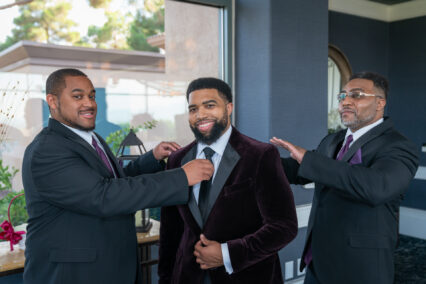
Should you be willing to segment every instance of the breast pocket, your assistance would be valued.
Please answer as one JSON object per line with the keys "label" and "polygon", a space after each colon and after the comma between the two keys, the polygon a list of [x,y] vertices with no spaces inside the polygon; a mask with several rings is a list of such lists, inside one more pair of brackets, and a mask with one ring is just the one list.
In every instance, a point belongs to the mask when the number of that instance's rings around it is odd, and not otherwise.
{"label": "breast pocket", "polygon": [[229,185],[224,187],[223,191],[225,196],[230,196],[238,194],[248,193],[252,191],[254,184],[254,182],[252,178],[250,178],[248,179],[238,183]]}

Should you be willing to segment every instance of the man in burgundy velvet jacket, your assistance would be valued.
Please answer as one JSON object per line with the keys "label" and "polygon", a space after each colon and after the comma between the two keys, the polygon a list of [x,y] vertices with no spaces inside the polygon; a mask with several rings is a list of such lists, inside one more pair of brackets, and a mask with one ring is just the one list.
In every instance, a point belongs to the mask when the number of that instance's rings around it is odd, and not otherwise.
{"label": "man in burgundy velvet jacket", "polygon": [[163,207],[161,215],[159,273],[160,283],[283,283],[279,258],[277,252],[296,236],[298,227],[293,196],[289,185],[282,168],[278,151],[274,146],[257,141],[242,134],[230,125],[230,119],[233,107],[231,90],[225,82],[214,78],[200,78],[190,83],[187,93],[190,126],[197,140],[174,153],[168,159],[168,169],[175,168],[193,159],[210,158],[216,170],[211,181],[193,186],[189,204],[179,206]]}

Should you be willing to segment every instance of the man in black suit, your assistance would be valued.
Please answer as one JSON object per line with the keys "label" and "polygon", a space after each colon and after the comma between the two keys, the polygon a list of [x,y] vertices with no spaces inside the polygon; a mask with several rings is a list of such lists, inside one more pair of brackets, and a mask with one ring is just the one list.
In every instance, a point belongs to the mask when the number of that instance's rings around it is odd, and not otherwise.
{"label": "man in black suit", "polygon": [[321,142],[316,151],[309,151],[283,140],[274,137],[271,142],[288,150],[292,158],[282,159],[282,164],[290,183],[301,184],[315,182],[315,191],[308,226],[307,235],[300,268],[308,267],[304,283],[348,284],[393,283],[394,275],[393,253],[397,243],[399,207],[402,195],[414,176],[418,165],[418,151],[414,145],[393,128],[390,118],[384,117],[384,111],[388,90],[387,80],[380,75],[370,72],[354,74],[338,96],[340,113],[342,122],[348,129],[326,136]]}
{"label": "man in black suit", "polygon": [[52,73],[46,81],[46,99],[52,115],[48,126],[39,133],[25,151],[23,163],[23,180],[29,217],[28,224],[25,256],[24,283],[53,283],[138,283],[141,279],[138,260],[136,233],[134,223],[134,212],[142,208],[176,204],[184,204],[189,200],[188,187],[203,180],[209,179],[213,172],[213,167],[208,160],[196,160],[177,169],[156,173],[163,169],[161,160],[179,147],[176,143],[163,142],[124,168],[120,166],[103,139],[94,132],[97,107],[95,99],[95,90],[91,82],[84,73],[75,69],[61,69]]}

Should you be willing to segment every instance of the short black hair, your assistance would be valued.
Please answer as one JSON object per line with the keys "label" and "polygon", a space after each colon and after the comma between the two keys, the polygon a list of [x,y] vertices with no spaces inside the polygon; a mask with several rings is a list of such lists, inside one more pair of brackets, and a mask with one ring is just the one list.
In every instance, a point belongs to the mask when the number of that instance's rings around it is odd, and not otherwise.
{"label": "short black hair", "polygon": [[79,76],[87,77],[87,75],[81,71],[77,69],[70,68],[66,68],[64,69],[60,69],[55,71],[48,76],[46,83],[46,95],[49,94],[53,94],[57,96],[59,96],[65,87],[66,87],[65,82],[65,77],[70,76],[76,77]]}
{"label": "short black hair", "polygon": [[187,100],[189,100],[189,94],[194,91],[204,89],[216,89],[223,98],[227,101],[232,103],[232,92],[230,86],[225,82],[224,81],[217,78],[209,77],[202,77],[204,78],[199,78],[192,81],[188,86],[186,94]]}
{"label": "short black hair", "polygon": [[351,76],[349,80],[358,79],[364,79],[371,80],[376,88],[380,89],[384,94],[386,100],[388,95],[389,89],[389,84],[387,79],[383,76],[374,72],[364,71],[362,72],[356,73]]}

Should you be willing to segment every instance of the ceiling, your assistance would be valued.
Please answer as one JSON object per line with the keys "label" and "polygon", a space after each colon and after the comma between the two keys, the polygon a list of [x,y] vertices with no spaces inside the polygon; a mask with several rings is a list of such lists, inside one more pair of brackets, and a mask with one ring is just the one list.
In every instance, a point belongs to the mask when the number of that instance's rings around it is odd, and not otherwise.
{"label": "ceiling", "polygon": [[409,2],[413,0],[367,0],[371,2],[375,2],[388,5],[401,4],[399,3]]}
{"label": "ceiling", "polygon": [[422,16],[426,16],[426,0],[329,0],[329,10],[354,15],[374,19],[387,22],[391,22],[414,18]]}

